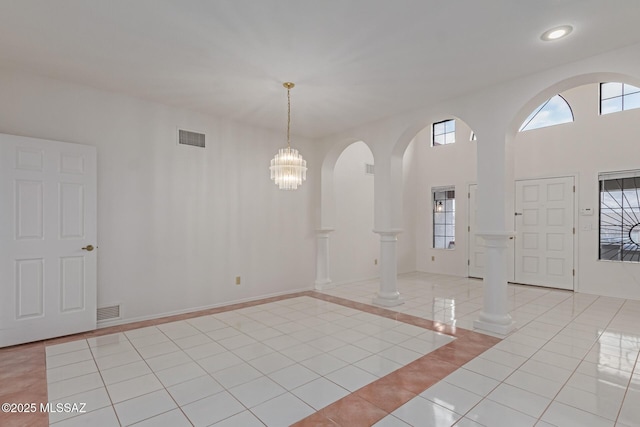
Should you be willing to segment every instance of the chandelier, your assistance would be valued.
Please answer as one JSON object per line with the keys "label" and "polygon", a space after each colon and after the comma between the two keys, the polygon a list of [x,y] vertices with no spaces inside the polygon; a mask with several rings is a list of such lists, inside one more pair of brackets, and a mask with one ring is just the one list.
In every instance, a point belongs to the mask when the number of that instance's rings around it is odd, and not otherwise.
{"label": "chandelier", "polygon": [[287,148],[281,148],[271,161],[270,172],[271,170],[271,178],[281,190],[294,190],[306,180],[306,170],[307,172],[306,162],[296,149],[292,149],[290,145],[291,102],[290,97],[290,91],[295,85],[289,81],[282,84],[287,90],[288,107],[287,130]]}

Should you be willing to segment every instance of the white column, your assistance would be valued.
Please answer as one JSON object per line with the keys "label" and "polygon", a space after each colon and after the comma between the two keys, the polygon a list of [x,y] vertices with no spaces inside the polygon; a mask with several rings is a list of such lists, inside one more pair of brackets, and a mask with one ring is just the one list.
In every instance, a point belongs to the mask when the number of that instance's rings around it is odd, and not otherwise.
{"label": "white column", "polygon": [[513,164],[506,151],[506,129],[510,128],[496,117],[488,117],[483,130],[476,130],[478,137],[478,163],[477,232],[484,240],[485,247],[484,300],[483,308],[479,317],[474,323],[474,327],[480,329],[499,334],[506,335],[515,328],[514,323],[508,312],[507,290],[508,268],[507,252],[509,239],[514,236],[513,229],[513,212],[508,199],[513,190]]}
{"label": "white column", "polygon": [[391,230],[374,230],[374,232],[380,235],[380,286],[378,294],[373,300],[373,304],[388,307],[395,306],[405,303],[397,289],[397,235],[403,231],[399,229]]}
{"label": "white column", "polygon": [[474,328],[505,335],[515,329],[515,324],[508,312],[507,287],[507,256],[508,242],[515,234],[511,232],[493,232],[491,233],[478,233],[484,239],[485,247],[485,273],[483,282],[484,288],[484,305],[478,319],[474,321]]}
{"label": "white column", "polygon": [[322,290],[332,287],[332,282],[329,275],[329,235],[334,229],[330,228],[316,229],[317,240],[316,263],[316,271],[315,290]]}

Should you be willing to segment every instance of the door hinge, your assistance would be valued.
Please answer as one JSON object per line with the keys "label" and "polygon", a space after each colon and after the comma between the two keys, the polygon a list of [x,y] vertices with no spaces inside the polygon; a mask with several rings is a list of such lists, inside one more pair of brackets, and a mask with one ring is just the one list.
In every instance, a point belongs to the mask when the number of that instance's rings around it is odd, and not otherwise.
{"label": "door hinge", "polygon": [[470,232],[470,226],[468,226],[468,232]]}
{"label": "door hinge", "polygon": [[575,276],[575,269],[572,270],[573,276]]}
{"label": "door hinge", "polygon": [[573,227],[573,233],[575,236],[575,227]]}
{"label": "door hinge", "polygon": [[470,199],[470,192],[468,192],[468,199]]}
{"label": "door hinge", "polygon": [[470,266],[470,260],[468,260],[468,266]]}
{"label": "door hinge", "polygon": [[576,188],[574,184],[573,187],[573,192],[575,193]]}

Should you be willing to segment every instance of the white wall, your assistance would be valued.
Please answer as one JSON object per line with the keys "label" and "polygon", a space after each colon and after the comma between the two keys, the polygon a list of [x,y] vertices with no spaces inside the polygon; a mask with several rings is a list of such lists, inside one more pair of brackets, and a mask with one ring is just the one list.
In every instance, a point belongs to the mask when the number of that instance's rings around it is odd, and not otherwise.
{"label": "white wall", "polygon": [[[364,142],[355,142],[347,147],[339,156],[334,169],[335,213],[335,231],[330,234],[330,276],[335,285],[379,277],[379,263],[375,264],[375,260],[380,261],[380,236],[374,232],[374,177],[364,173],[365,163],[374,164],[373,154]],[[402,273],[415,271],[415,210],[416,202],[415,195],[417,180],[416,160],[413,144],[407,148],[403,161],[403,231],[398,235],[397,258],[397,273]]]}
{"label": "white wall", "polygon": [[416,154],[417,144],[411,143],[407,148],[403,157],[403,224],[402,222],[403,231],[398,236],[397,259],[397,270],[399,274],[416,271],[416,247],[417,243],[416,236],[416,232],[417,218],[415,213],[417,208],[418,199],[416,195],[421,188],[418,178],[419,174],[419,159]]}
{"label": "white wall", "polygon": [[[513,164],[513,180],[565,176],[575,176],[576,188],[576,211],[587,206],[594,210],[594,216],[577,216],[575,244],[576,258],[576,290],[580,292],[640,299],[640,264],[598,261],[598,172],[639,169],[637,134],[640,128],[640,109],[600,116],[598,112],[598,84],[588,84],[566,91],[561,94],[572,106],[575,122],[518,133],[514,141],[507,145],[508,162]],[[469,142],[469,131],[457,120],[456,144],[430,148],[428,129],[417,135],[414,141],[419,167],[416,220],[416,237],[417,269],[423,271],[467,276],[468,233],[468,209],[467,188],[476,178],[476,146],[483,141]],[[456,185],[456,250],[431,249],[432,229],[430,187]],[[515,184],[507,186],[511,192],[506,198],[513,204]]]}
{"label": "white wall", "polygon": [[[308,141],[294,137],[293,144],[309,161],[310,168],[307,182],[295,192],[279,191],[269,178],[269,161],[285,141],[284,133],[275,133],[115,94],[39,77],[0,72],[0,133],[4,133],[93,145],[98,151],[98,307],[120,303],[125,321],[298,290],[313,288],[315,247],[312,191],[319,167]],[[176,127],[202,131],[208,136],[205,150],[176,145]],[[243,277],[241,286],[234,285],[235,275]]]}
{"label": "white wall", "polygon": [[334,283],[338,284],[378,277],[378,265],[374,264],[374,260],[379,260],[379,236],[373,232],[374,176],[369,174],[365,174],[365,163],[374,164],[373,154],[364,142],[355,142],[347,147],[339,156],[334,169],[335,213],[335,231],[330,234],[330,258],[331,278]]}
{"label": "white wall", "polygon": [[577,262],[576,269],[576,290],[587,293],[630,298],[640,298],[640,263],[623,263],[598,260],[599,235],[598,230],[599,193],[598,182],[598,172],[640,169],[638,138],[640,127],[640,109],[625,111],[601,116],[598,111],[599,101],[598,84],[589,84],[566,91],[561,94],[572,107],[575,122],[519,133],[512,145],[515,179],[561,176],[575,176],[576,190],[576,212],[581,208],[593,208],[593,216],[577,216],[575,246]]}
{"label": "white wall", "polygon": [[[456,119],[456,143],[431,147],[431,125],[418,133],[411,144],[416,146],[415,150],[418,161],[418,182],[416,198],[416,258],[417,270],[450,275],[467,276],[467,264],[468,244],[467,240],[468,210],[468,200],[467,196],[469,184],[476,181],[476,141],[470,141],[471,128],[460,119]],[[455,240],[455,249],[433,249],[433,221],[432,188],[454,186],[456,191]],[[435,122],[453,117],[434,119]]]}

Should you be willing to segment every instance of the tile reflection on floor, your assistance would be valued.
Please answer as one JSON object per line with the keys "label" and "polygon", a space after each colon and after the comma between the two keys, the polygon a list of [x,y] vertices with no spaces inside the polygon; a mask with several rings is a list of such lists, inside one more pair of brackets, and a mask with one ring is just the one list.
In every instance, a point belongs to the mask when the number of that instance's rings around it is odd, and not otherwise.
{"label": "tile reflection on floor", "polygon": [[[87,402],[87,414],[51,414],[50,421],[54,426],[181,426],[204,425],[227,426],[336,426],[500,426],[504,425],[569,426],[640,426],[640,332],[640,302],[525,286],[508,285],[509,309],[519,328],[506,338],[470,331],[482,305],[482,282],[478,280],[414,272],[398,277],[398,288],[406,303],[386,310],[370,305],[379,284],[375,281],[352,283],[321,292],[306,292],[167,318],[97,330],[86,334],[0,350],[0,396],[3,401]],[[0,414],[0,425],[48,426],[46,414]]]}
{"label": "tile reflection on floor", "polygon": [[[46,347],[49,400],[55,402],[87,402],[87,412],[100,411],[100,417],[112,420],[116,417],[123,426],[144,422],[150,425],[163,425],[170,420],[173,425],[215,425],[219,422],[230,423],[234,420],[277,426],[289,425],[347,396],[355,391],[453,341],[454,337],[384,317],[307,296],[302,296],[226,312],[59,344]],[[49,422],[54,426],[75,425],[96,414],[51,413]]]}
{"label": "tile reflection on floor", "polygon": [[[509,285],[509,309],[519,328],[499,343],[391,413],[374,425],[379,426],[427,425],[444,426],[497,426],[504,425],[533,426],[613,426],[628,427],[640,425],[640,366],[638,362],[640,350],[640,301],[596,296],[528,286]],[[432,274],[414,273],[398,277],[398,288],[407,303],[390,309],[453,326],[471,328],[480,311],[482,303],[482,282],[478,280]],[[378,289],[376,282],[361,282],[324,291],[328,294],[367,303]]]}

